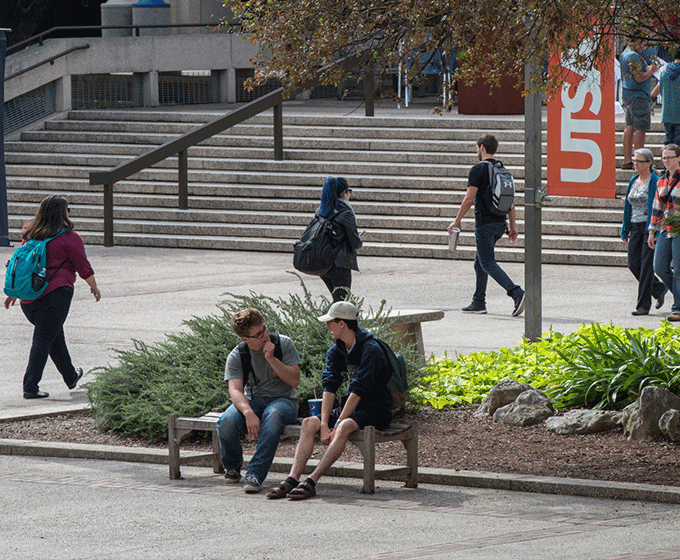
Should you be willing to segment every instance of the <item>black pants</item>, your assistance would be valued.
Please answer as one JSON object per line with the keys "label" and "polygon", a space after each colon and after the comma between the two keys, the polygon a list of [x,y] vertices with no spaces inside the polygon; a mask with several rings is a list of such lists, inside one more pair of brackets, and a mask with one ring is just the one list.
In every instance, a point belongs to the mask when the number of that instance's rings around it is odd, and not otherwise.
{"label": "black pants", "polygon": [[39,386],[48,357],[50,357],[61,374],[67,386],[71,386],[75,383],[77,375],[67,348],[63,329],[63,325],[68,315],[74,291],[72,287],[64,286],[57,289],[31,303],[21,305],[22,310],[30,322],[35,326],[34,330],[30,355],[23,382],[23,389],[24,393],[36,394],[39,390]]}
{"label": "black pants", "polygon": [[665,287],[661,281],[655,276],[653,269],[653,263],[654,251],[647,245],[648,234],[645,223],[632,223],[630,236],[628,242],[628,255],[627,266],[639,283],[636,310],[645,311],[649,311],[651,307],[651,297],[657,299],[665,292]]}
{"label": "black pants", "polygon": [[348,292],[351,287],[351,282],[352,278],[351,269],[347,268],[341,268],[333,266],[326,274],[321,277],[332,295],[334,302],[345,300],[348,296]]}

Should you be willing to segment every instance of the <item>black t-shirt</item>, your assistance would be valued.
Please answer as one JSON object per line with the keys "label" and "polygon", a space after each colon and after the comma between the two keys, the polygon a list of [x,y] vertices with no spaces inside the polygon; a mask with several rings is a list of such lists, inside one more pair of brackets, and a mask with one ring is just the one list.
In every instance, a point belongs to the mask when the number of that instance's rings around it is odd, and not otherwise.
{"label": "black t-shirt", "polygon": [[[476,195],[474,204],[475,220],[475,226],[498,222],[503,223],[506,221],[506,217],[493,214],[488,210],[486,199],[486,192],[490,189],[489,172],[489,165],[484,162],[480,162],[471,168],[468,175],[468,186],[476,187],[478,190]],[[494,163],[496,160],[492,158],[484,161]]]}

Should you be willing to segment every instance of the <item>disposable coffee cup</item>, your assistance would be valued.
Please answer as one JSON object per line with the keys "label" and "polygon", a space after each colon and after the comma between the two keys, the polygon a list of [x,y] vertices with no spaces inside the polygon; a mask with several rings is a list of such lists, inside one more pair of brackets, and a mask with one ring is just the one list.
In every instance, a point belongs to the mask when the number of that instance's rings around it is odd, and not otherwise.
{"label": "disposable coffee cup", "polygon": [[449,236],[449,249],[450,251],[454,251],[457,249],[457,245],[460,232],[460,228],[452,228],[451,232]]}
{"label": "disposable coffee cup", "polygon": [[309,412],[310,416],[321,416],[322,399],[308,399]]}

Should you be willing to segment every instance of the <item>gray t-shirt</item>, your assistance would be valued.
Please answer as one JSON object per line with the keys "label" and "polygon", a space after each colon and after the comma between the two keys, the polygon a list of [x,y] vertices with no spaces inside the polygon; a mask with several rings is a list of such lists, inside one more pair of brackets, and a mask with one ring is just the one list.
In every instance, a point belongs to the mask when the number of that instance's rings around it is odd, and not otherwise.
{"label": "gray t-shirt", "polygon": [[[250,350],[251,362],[254,372],[254,380],[252,372],[249,376],[248,384],[245,388],[244,392],[247,398],[251,399],[253,395],[257,397],[281,397],[297,399],[297,395],[295,389],[277,377],[273,369],[265,357],[263,351],[257,352]],[[225,370],[225,381],[232,379],[243,379],[243,373],[238,346],[232,350],[227,359]],[[286,365],[300,365],[301,363],[298,352],[293,341],[288,337],[280,334],[280,341],[282,353],[282,362]]]}
{"label": "gray t-shirt", "polygon": [[647,222],[648,204],[648,189],[649,181],[642,183],[639,178],[638,178],[630,190],[628,196],[628,201],[631,207],[631,223],[638,223]]}

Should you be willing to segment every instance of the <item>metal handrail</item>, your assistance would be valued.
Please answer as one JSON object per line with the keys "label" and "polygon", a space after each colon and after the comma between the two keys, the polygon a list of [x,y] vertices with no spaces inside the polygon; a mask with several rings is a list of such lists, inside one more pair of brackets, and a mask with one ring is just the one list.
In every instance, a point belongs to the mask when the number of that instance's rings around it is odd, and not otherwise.
{"label": "metal handrail", "polygon": [[[39,46],[44,46],[44,40],[48,35],[61,32],[102,30],[115,29],[133,29],[135,32],[135,36],[139,36],[139,30],[149,28],[211,28],[210,24],[149,24],[141,25],[138,24],[134,25],[106,26],[57,26],[13,45],[7,48],[7,56],[19,51],[24,47],[36,42]],[[236,30],[240,27],[235,24],[231,24],[226,29],[228,33]]]}
{"label": "metal handrail", "polygon": [[70,48],[56,55],[50,57],[29,67],[23,69],[7,76],[6,76],[4,81],[6,82],[11,79],[28,72],[48,63],[53,64],[55,60],[62,57],[75,51],[82,50],[90,48],[90,44],[85,44]]}
{"label": "metal handrail", "polygon": [[113,246],[113,184],[149,167],[173,155],[178,154],[179,202],[179,209],[188,209],[188,163],[187,150],[198,143],[254,116],[270,108],[274,108],[274,160],[283,160],[282,104],[283,100],[283,88],[279,88],[257,99],[230,113],[214,120],[202,126],[116,167],[110,170],[89,173],[90,185],[104,185],[104,246],[109,247]]}
{"label": "metal handrail", "polygon": [[[116,167],[106,171],[91,172],[89,176],[90,185],[104,185],[104,246],[113,247],[113,184],[157,163],[175,154],[178,155],[179,209],[188,209],[188,148],[215,135],[268,109],[273,107],[274,145],[274,160],[283,160],[283,119],[282,114],[283,87],[261,97],[228,114],[218,118],[202,126]],[[288,94],[293,97],[302,91],[313,88],[321,82],[320,77],[333,66],[349,68],[365,60],[363,55],[355,55],[346,58],[333,65],[318,70],[316,78],[308,81]],[[372,86],[365,89],[367,116],[373,116],[373,97]],[[371,105],[369,112],[369,100]]]}

